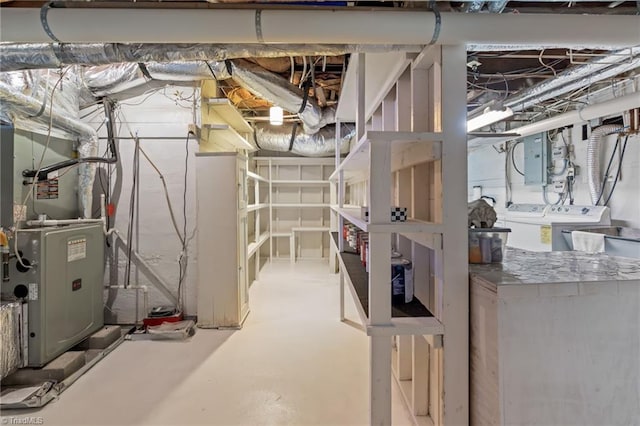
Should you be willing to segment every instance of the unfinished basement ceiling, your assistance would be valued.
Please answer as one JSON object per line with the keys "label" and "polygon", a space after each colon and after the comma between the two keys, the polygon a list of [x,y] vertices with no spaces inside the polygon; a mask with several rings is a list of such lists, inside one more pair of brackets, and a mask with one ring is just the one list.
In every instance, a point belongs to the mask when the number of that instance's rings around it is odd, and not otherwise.
{"label": "unfinished basement ceiling", "polygon": [[[487,108],[510,106],[516,113],[512,121],[537,120],[584,105],[584,95],[631,81],[637,77],[640,64],[640,49],[586,48],[577,45],[575,50],[550,46],[486,45],[469,45],[468,60],[467,94],[469,117],[479,115]],[[206,45],[179,45],[159,58],[153,57],[152,61],[170,64],[191,60],[208,62],[243,58],[288,85],[287,90],[300,98],[292,104],[308,103],[323,113],[335,108],[340,98],[343,81],[351,53],[366,51],[402,50],[402,46],[388,46],[344,45],[339,49],[327,52],[317,46],[315,51],[306,44],[288,45],[278,52],[277,45],[248,45],[243,54]],[[274,10],[311,6],[314,10],[345,9],[373,12],[394,9],[431,10],[431,2],[422,1],[410,2],[321,2],[302,1],[292,4],[282,1],[249,1],[225,0],[208,2],[139,0],[135,1],[90,1],[82,2],[62,1],[49,3],[51,8],[86,9],[91,8],[126,9],[194,9],[239,8]],[[494,1],[434,2],[441,13],[477,15],[497,14],[608,15],[637,15],[640,11],[640,3],[633,1]],[[219,89],[251,120],[257,122],[266,117],[269,107],[279,103],[279,96],[262,96],[263,92],[233,78],[219,79]],[[156,76],[143,66],[151,55],[145,54],[148,44],[109,44],[104,50],[117,50],[129,62],[142,64],[141,71],[147,80],[145,87],[162,86],[167,84],[192,85],[211,76],[202,74],[194,78],[177,78],[173,81],[155,82]],[[52,43],[39,45],[48,55],[59,61],[58,65],[73,64],[84,66],[89,75],[97,66],[94,56],[83,63],[83,56],[87,47],[72,43]],[[2,0],[2,8],[41,8],[46,2],[39,1]],[[6,53],[30,44],[14,44],[0,43],[0,58],[6,63]],[[129,92],[105,94],[118,98],[140,94],[139,87]],[[297,110],[290,108],[286,113],[289,121],[300,121]],[[52,68],[51,64],[39,66],[36,59],[31,65],[19,65],[24,68]],[[314,123],[304,129],[312,133],[321,128]],[[332,33],[332,23],[329,19],[324,23],[327,33]],[[330,114],[320,120],[320,125],[331,124]],[[489,130],[505,130],[509,127],[504,123]],[[89,50],[99,48],[100,44],[91,44]],[[548,30],[541,25],[540,32]],[[189,54],[182,55],[180,48]],[[109,64],[111,60],[107,59],[102,63]]]}

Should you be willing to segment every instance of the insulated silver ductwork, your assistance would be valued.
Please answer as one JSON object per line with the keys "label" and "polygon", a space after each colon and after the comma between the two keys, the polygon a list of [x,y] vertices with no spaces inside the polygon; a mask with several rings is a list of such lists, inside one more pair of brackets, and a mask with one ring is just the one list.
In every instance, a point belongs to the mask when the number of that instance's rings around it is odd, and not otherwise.
{"label": "insulated silver ductwork", "polygon": [[341,124],[341,138],[338,145],[336,143],[336,130],[335,125],[327,125],[315,134],[308,134],[301,132],[297,132],[292,145],[291,142],[292,128],[293,124],[287,124],[277,127],[266,124],[260,124],[255,126],[255,139],[260,149],[284,152],[290,151],[294,154],[312,157],[320,157],[333,155],[338,146],[342,154],[347,153],[349,149],[349,142],[355,134],[355,126],[346,124]]}
{"label": "insulated silver ductwork", "polygon": [[241,59],[231,61],[232,65],[231,78],[239,84],[254,94],[275,104],[290,112],[297,113],[304,126],[305,132],[311,134],[315,133],[327,125],[335,122],[335,109],[331,107],[322,109],[313,98],[305,98],[303,91],[282,77],[246,60]]}
{"label": "insulated silver ductwork", "polygon": [[45,43],[1,43],[0,48],[0,71],[10,71],[28,69],[58,68],[67,65],[103,65],[132,62],[158,62],[221,61],[242,58],[271,58],[297,56],[336,56],[352,53],[379,53],[395,51],[419,51],[421,46],[405,45],[303,44],[136,44],[102,43],[55,44]]}
{"label": "insulated silver ductwork", "polygon": [[[78,150],[81,158],[97,156],[97,145],[98,139],[96,131],[91,127],[67,114],[64,110],[61,114],[56,108],[42,108],[43,101],[24,94],[4,82],[0,82],[0,95],[2,111],[1,116],[9,119],[16,127],[31,130],[42,131],[38,128],[34,128],[34,123],[39,123],[48,127],[49,123],[54,127],[78,138],[80,143]],[[79,169],[79,189],[78,194],[81,209],[85,218],[91,217],[92,197],[92,188],[95,175],[95,164],[80,164]],[[77,110],[77,96],[76,98],[76,112]],[[50,91],[46,94],[50,97]]]}
{"label": "insulated silver ductwork", "polygon": [[587,152],[587,173],[590,196],[593,204],[596,205],[601,198],[603,177],[601,175],[600,163],[601,143],[603,137],[612,134],[622,131],[622,126],[618,125],[604,125],[592,130],[591,134],[588,141]]}
{"label": "insulated silver ductwork", "polygon": [[111,65],[90,67],[85,69],[83,77],[84,84],[96,98],[127,92],[146,84],[150,81],[149,76],[154,80],[164,81],[168,83],[192,82],[213,79],[214,74],[220,79],[225,79],[230,77],[226,70],[224,62],[210,63],[210,67],[204,62],[181,62],[176,63],[145,63],[145,71],[136,63],[124,63]]}
{"label": "insulated silver ductwork", "polygon": [[556,78],[550,79],[529,88],[521,93],[506,100],[503,105],[511,108],[515,111],[524,111],[533,105],[545,100],[570,92],[574,90],[635,69],[640,67],[640,47],[616,51],[611,54],[595,59],[584,65],[573,67],[559,74]]}
{"label": "insulated silver ductwork", "polygon": [[144,65],[146,72],[137,63],[130,63],[93,67],[89,67],[84,74],[84,83],[96,97],[106,96],[138,87],[147,83],[150,78],[169,82],[194,81],[210,79],[222,80],[231,78],[242,87],[256,95],[288,111],[298,113],[304,125],[305,133],[313,134],[328,124],[335,122],[335,108],[320,108],[314,99],[309,98],[305,101],[303,91],[282,77],[246,60],[238,59],[233,61],[219,62],[200,62],[150,63]]}
{"label": "insulated silver ductwork", "polygon": [[465,2],[463,6],[462,5],[462,10],[463,12],[472,13],[477,13],[481,11],[486,1],[473,0],[471,1]]}
{"label": "insulated silver ductwork", "polygon": [[490,13],[502,13],[502,12],[506,6],[509,0],[491,0],[493,1],[489,1],[487,6]]}

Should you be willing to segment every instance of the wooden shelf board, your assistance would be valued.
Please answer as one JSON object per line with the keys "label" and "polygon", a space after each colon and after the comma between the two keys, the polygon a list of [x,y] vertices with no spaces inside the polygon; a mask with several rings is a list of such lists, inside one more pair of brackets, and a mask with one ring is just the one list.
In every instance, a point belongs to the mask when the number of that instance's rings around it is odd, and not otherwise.
{"label": "wooden shelf board", "polygon": [[269,239],[269,233],[268,231],[259,236],[261,237],[259,237],[255,242],[249,244],[248,247],[248,257],[250,257],[257,252],[262,245]]}
{"label": "wooden shelf board", "polygon": [[304,227],[292,227],[292,232],[326,232],[330,230],[330,228],[328,227],[306,227],[302,226]]}
{"label": "wooden shelf board", "polygon": [[405,234],[411,239],[412,234],[421,233],[442,234],[442,226],[438,224],[409,219],[404,222],[391,222],[387,224],[371,224],[361,217],[361,211],[359,207],[345,207],[341,208],[332,204],[331,208],[344,218],[365,232],[385,232]]}
{"label": "wooden shelf board", "polygon": [[250,124],[246,121],[242,115],[228,98],[210,98],[205,101],[211,110],[212,109],[225,121],[237,131],[243,133],[253,133],[253,130]]}
{"label": "wooden shelf board", "polygon": [[247,177],[250,179],[256,180],[257,181],[266,183],[270,182],[265,178],[255,173],[248,171],[247,173]]}
{"label": "wooden shelf board", "polygon": [[265,208],[268,208],[269,204],[267,203],[263,203],[259,204],[247,205],[247,211],[249,212],[254,211]]}
{"label": "wooden shelf board", "polygon": [[328,180],[273,180],[270,182],[274,185],[283,185],[304,186],[328,186],[331,182]]}
{"label": "wooden shelf board", "polygon": [[[351,293],[362,328],[363,331],[366,331],[366,326],[368,322],[368,318],[367,314],[364,310],[363,305],[359,300],[359,296],[354,284],[349,273],[347,272],[348,268],[347,264],[344,257],[340,255],[338,258],[340,264],[340,268],[344,273],[344,278]],[[332,233],[331,241],[335,248],[336,252],[340,254],[337,242],[337,233]]]}
{"label": "wooden shelf board", "polygon": [[257,149],[242,136],[232,127],[226,124],[217,124],[203,124],[201,129],[208,129],[208,132],[199,131],[201,135],[201,139],[207,140],[213,133],[213,137],[224,141],[236,148],[254,151]]}
{"label": "wooden shelf board", "polygon": [[291,237],[291,232],[272,232],[271,235],[273,237]]}
{"label": "wooden shelf board", "polygon": [[427,161],[431,161],[441,157],[441,141],[443,137],[442,133],[422,132],[369,131],[367,131],[351,150],[347,156],[330,176],[328,180],[337,181],[341,170],[345,175],[345,179],[349,180],[354,177],[369,169],[369,152],[372,144],[385,143],[391,143],[392,165],[391,169],[394,170]]}
{"label": "wooden shelf board", "polygon": [[[362,319],[368,334],[373,336],[414,335],[444,334],[444,327],[416,297],[411,303],[392,305],[392,317],[391,324],[383,326],[374,326],[368,325],[368,274],[360,260],[360,255],[350,251],[339,253],[341,267],[348,282],[357,307],[362,310]],[[332,235],[333,244],[337,250],[339,235],[336,231]]]}
{"label": "wooden shelf board", "polygon": [[270,205],[274,208],[314,208],[312,207],[323,208],[331,206],[329,205],[331,204],[321,203],[274,203]]}

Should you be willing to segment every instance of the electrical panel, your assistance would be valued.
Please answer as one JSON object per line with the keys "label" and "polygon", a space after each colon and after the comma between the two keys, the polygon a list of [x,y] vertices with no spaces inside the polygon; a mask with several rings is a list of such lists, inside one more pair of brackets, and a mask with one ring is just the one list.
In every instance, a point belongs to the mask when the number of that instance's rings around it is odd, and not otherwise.
{"label": "electrical panel", "polygon": [[523,141],[524,147],[524,179],[525,185],[535,185],[539,186],[549,184],[549,178],[548,171],[550,160],[550,155],[549,144],[547,138],[546,133],[539,134],[525,137]]}

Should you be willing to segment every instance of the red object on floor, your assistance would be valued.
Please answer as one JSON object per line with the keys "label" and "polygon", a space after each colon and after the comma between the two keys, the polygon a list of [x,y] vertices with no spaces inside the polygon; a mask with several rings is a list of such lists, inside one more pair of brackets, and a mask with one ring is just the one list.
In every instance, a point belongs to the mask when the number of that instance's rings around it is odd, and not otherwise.
{"label": "red object on floor", "polygon": [[179,312],[173,315],[164,317],[149,317],[143,319],[143,324],[145,327],[152,326],[156,326],[161,324],[165,322],[178,322],[183,320],[183,312]]}

